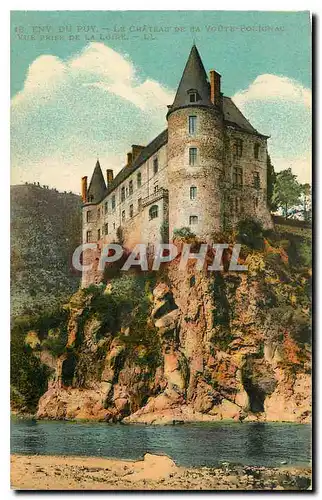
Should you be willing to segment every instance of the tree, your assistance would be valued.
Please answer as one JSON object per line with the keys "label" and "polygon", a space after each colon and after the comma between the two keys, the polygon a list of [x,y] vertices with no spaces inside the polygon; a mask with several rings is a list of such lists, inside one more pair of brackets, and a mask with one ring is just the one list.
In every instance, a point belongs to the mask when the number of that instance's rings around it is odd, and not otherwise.
{"label": "tree", "polygon": [[312,209],[311,192],[311,188],[310,184],[306,183],[301,185],[302,190],[301,203],[301,208],[300,212],[303,218],[303,220],[308,222],[312,220]]}
{"label": "tree", "polygon": [[292,216],[297,212],[297,207],[301,204],[302,186],[297,180],[297,176],[293,174],[291,168],[289,168],[280,172],[276,174],[276,180],[275,184],[272,198],[272,202],[275,204],[277,209],[281,209],[284,217],[288,218]]}
{"label": "tree", "polygon": [[267,203],[270,210],[275,211],[277,208],[275,204],[273,203],[272,198],[273,198],[274,186],[276,182],[276,174],[274,168],[274,167],[271,162],[271,159],[269,155],[267,155]]}

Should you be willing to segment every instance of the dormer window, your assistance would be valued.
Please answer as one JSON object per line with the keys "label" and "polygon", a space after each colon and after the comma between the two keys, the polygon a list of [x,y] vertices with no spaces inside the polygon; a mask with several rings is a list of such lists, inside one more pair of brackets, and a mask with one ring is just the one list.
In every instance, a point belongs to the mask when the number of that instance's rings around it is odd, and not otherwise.
{"label": "dormer window", "polygon": [[193,89],[189,89],[191,90],[188,90],[189,100],[190,103],[196,103],[198,99],[198,95],[197,90]]}

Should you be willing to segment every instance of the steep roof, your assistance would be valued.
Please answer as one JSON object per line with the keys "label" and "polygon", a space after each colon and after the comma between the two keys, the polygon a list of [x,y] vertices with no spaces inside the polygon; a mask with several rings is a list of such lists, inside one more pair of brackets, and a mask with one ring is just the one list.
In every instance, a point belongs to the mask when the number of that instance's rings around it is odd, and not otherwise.
{"label": "steep roof", "polygon": [[100,165],[99,160],[97,160],[93,174],[87,192],[87,201],[94,203],[98,203],[102,199],[104,195],[106,190],[106,186],[103,174]]}
{"label": "steep roof", "polygon": [[193,90],[197,91],[197,98],[196,105],[211,105],[210,94],[210,87],[207,78],[207,74],[204,67],[199,53],[196,46],[193,45],[188,58],[182,77],[180,81],[174,101],[169,110],[170,112],[180,107],[187,105],[194,105],[190,101],[189,90]]}
{"label": "steep roof", "polygon": [[250,123],[234,103],[230,97],[223,96],[223,107],[224,119],[227,125],[230,125],[238,129],[255,134],[261,135]]}
{"label": "steep roof", "polygon": [[158,151],[161,147],[167,143],[168,137],[168,131],[167,129],[162,132],[145,147],[140,153],[131,165],[123,167],[123,169],[118,173],[114,179],[111,184],[105,192],[105,196],[111,192],[128,177],[132,173],[149,158]]}

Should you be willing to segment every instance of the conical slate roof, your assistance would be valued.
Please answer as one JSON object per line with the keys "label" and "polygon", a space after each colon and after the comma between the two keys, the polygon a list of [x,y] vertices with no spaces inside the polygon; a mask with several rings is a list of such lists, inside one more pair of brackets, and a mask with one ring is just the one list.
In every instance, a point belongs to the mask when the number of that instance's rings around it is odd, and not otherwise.
{"label": "conical slate roof", "polygon": [[[210,94],[210,86],[207,79],[207,75],[200,56],[196,46],[193,45],[188,58],[181,80],[179,84],[175,98],[173,103],[169,110],[169,113],[180,107],[188,105],[211,105]],[[189,91],[193,90],[197,91],[197,99],[195,103],[191,103]]]}
{"label": "conical slate roof", "polygon": [[104,195],[106,189],[106,185],[99,161],[98,159],[91,179],[87,193],[87,201],[94,203],[100,202]]}

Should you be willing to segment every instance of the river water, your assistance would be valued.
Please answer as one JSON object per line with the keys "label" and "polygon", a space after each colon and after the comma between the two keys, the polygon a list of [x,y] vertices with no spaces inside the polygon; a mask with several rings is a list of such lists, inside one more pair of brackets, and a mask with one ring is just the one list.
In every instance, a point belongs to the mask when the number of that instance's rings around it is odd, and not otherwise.
{"label": "river water", "polygon": [[310,464],[311,448],[311,426],[306,424],[276,423],[202,423],[168,426],[127,425],[99,423],[80,423],[60,421],[41,421],[13,419],[11,425],[11,452],[19,454],[100,456],[108,458],[131,459],[141,459],[145,453],[165,454],[171,457],[178,465],[188,466],[214,466],[225,461],[247,465],[270,466],[278,466],[285,462],[289,465],[306,465]]}

